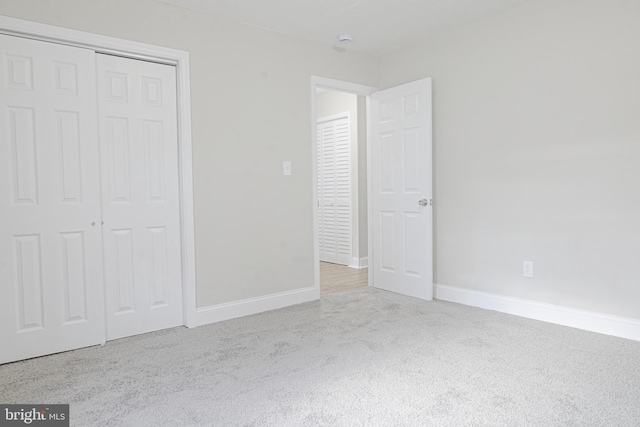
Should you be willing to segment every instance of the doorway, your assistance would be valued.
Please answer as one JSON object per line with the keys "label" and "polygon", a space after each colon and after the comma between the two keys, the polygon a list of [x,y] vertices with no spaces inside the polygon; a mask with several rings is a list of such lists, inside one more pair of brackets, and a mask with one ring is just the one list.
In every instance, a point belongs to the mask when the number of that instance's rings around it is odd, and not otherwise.
{"label": "doorway", "polygon": [[314,137],[314,207],[315,219],[316,280],[320,295],[344,291],[368,285],[367,150],[367,94],[374,89],[315,77],[312,83]]}
{"label": "doorway", "polygon": [[368,285],[378,288],[429,300],[433,297],[432,238],[432,79],[426,78],[379,91],[375,88],[316,76],[311,77],[313,167],[314,183],[313,187],[314,219],[315,285],[318,297],[322,294],[320,267],[318,193],[318,142],[319,134],[317,125],[320,107],[317,100],[326,90],[359,95],[366,100],[365,119],[360,125],[366,132],[366,159],[361,168],[366,169],[364,183],[366,212]]}

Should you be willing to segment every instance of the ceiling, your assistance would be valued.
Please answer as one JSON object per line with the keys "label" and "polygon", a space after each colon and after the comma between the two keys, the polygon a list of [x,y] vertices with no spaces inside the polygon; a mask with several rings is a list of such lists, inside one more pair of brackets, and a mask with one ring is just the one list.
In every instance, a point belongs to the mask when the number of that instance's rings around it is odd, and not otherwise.
{"label": "ceiling", "polygon": [[[200,12],[208,13],[254,26],[261,27],[287,34],[368,54],[379,55],[404,46],[450,27],[469,22],[494,14],[518,4],[533,0],[157,0],[157,1]],[[337,39],[340,34],[351,34],[354,40],[349,45],[342,45]]]}

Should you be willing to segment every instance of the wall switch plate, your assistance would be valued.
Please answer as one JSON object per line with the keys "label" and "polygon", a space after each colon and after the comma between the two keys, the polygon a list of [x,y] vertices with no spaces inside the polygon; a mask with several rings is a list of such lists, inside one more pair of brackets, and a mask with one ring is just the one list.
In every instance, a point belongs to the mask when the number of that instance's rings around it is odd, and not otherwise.
{"label": "wall switch plate", "polygon": [[283,164],[283,174],[286,176],[290,176],[292,173],[292,169],[291,162],[289,161],[284,161]]}
{"label": "wall switch plate", "polygon": [[523,261],[523,277],[531,278],[535,277],[533,275],[533,262],[531,261]]}

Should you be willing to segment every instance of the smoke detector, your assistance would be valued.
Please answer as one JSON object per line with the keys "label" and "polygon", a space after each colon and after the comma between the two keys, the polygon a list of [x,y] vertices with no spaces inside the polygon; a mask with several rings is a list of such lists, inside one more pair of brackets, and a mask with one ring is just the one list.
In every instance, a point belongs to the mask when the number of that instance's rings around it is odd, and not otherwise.
{"label": "smoke detector", "polygon": [[338,35],[338,39],[341,43],[346,44],[350,43],[353,39],[351,35],[349,34],[344,34],[339,36]]}

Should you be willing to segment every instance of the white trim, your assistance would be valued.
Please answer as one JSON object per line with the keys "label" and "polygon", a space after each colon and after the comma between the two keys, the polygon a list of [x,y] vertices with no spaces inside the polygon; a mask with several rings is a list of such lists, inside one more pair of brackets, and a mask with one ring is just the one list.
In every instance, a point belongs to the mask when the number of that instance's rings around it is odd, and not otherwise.
{"label": "white trim", "polygon": [[367,263],[368,259],[367,257],[357,258],[359,257],[352,257],[349,266],[351,268],[361,269],[366,268],[368,267]]}
{"label": "white trim", "polygon": [[90,49],[100,53],[110,54],[161,63],[177,65],[186,52],[168,48],[106,36],[39,23],[8,17],[0,15],[0,33],[10,35]]}
{"label": "white trim", "polygon": [[501,312],[528,318],[576,328],[623,338],[640,341],[640,319],[626,318],[550,304],[524,299],[464,289],[440,284],[435,284],[434,289],[434,298],[438,299]]}
{"label": "white trim", "polygon": [[[367,157],[367,229],[368,237],[367,241],[368,247],[368,257],[367,259],[368,265],[373,265],[373,261],[375,255],[372,242],[373,230],[372,220],[373,216],[373,207],[371,194],[373,194],[372,169],[372,158],[371,154],[372,140],[372,107],[371,96],[368,96],[366,102],[367,124],[367,141],[366,139],[367,151],[366,153]],[[369,269],[368,276],[368,286],[374,287],[373,273]]]}
{"label": "white trim", "polygon": [[292,291],[274,294],[266,296],[210,306],[197,309],[196,318],[196,326],[200,326],[259,313],[319,299],[319,295],[318,290],[314,287],[310,287]]}
{"label": "white trim", "polygon": [[194,328],[196,320],[195,238],[193,200],[191,115],[189,57],[188,52],[79,31],[2,16],[0,16],[0,33],[10,35],[90,49],[97,52],[167,64],[176,66],[178,91],[177,95],[180,183],[181,211],[182,258],[184,320],[184,325]]}
{"label": "white trim", "polygon": [[312,89],[312,93],[315,94],[316,87],[317,88],[329,89],[328,90],[345,92],[360,95],[368,96],[377,91],[377,88],[370,86],[328,78],[317,76],[311,76]]}
{"label": "white trim", "polygon": [[[369,126],[370,112],[369,96],[378,90],[374,87],[312,75],[310,87],[311,103],[311,114],[312,178],[313,229],[314,261],[314,289],[317,291],[318,299],[320,294],[320,261],[318,243],[318,231],[317,192],[316,184],[317,180],[317,93],[317,89],[320,88],[362,95],[367,97],[367,126]],[[367,161],[369,166],[370,159],[367,153]],[[369,243],[369,252],[372,246]]]}
{"label": "white trim", "polygon": [[188,52],[184,52],[186,56],[176,65],[178,90],[177,98],[178,102],[179,165],[180,169],[181,222],[182,251],[183,271],[183,289],[184,325],[188,327],[195,327],[197,302],[196,295],[195,229],[194,214],[193,171],[192,142],[190,83],[190,66]]}
{"label": "white trim", "polygon": [[350,120],[350,112],[348,111],[347,111],[339,113],[333,114],[327,116],[319,117],[317,119],[317,124],[319,124],[335,120],[337,120],[345,118]]}

